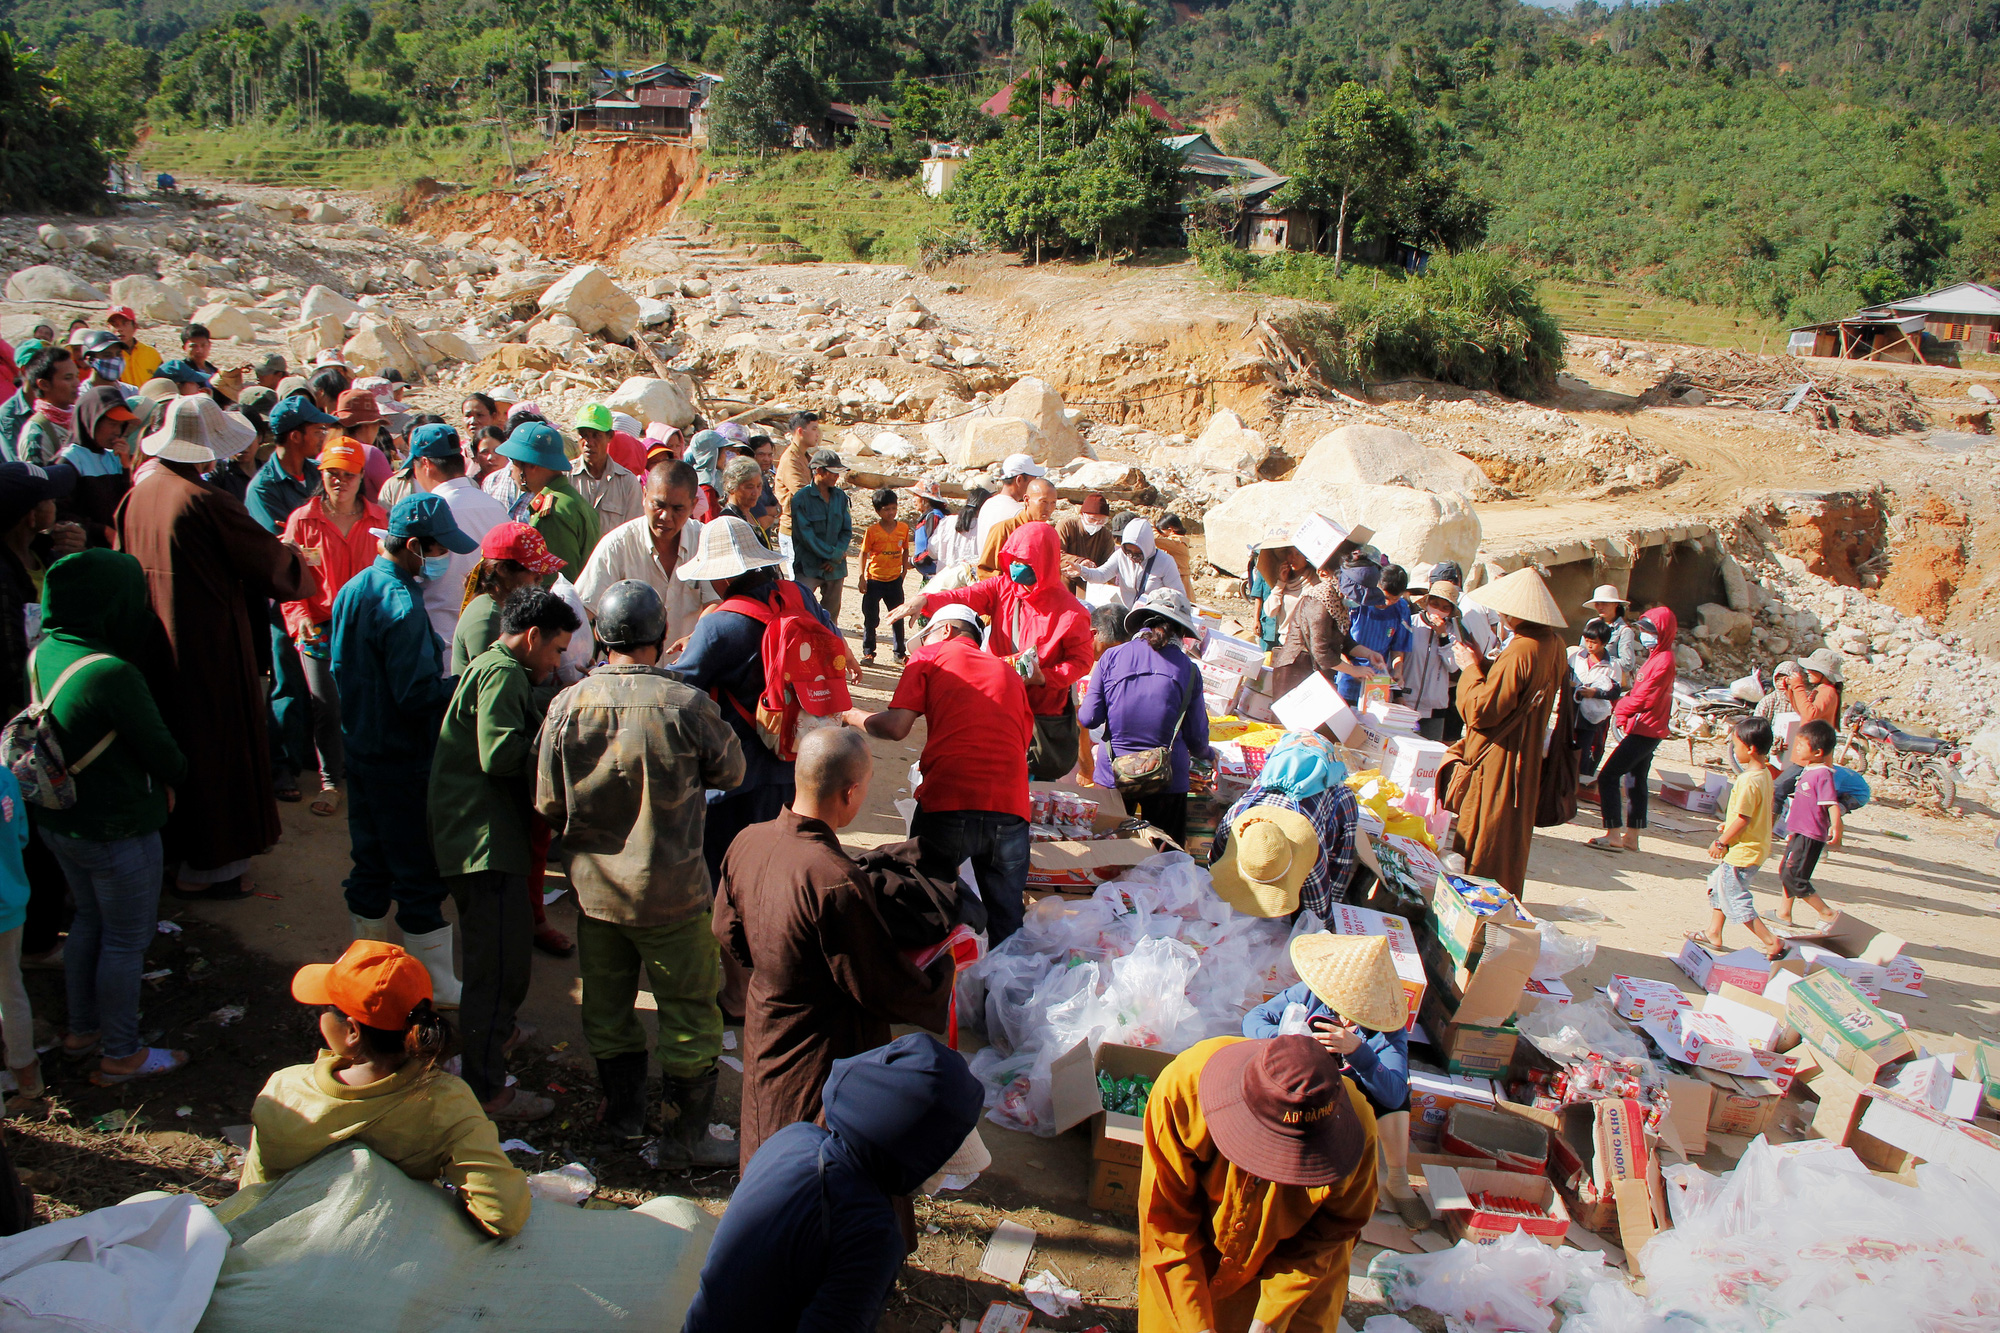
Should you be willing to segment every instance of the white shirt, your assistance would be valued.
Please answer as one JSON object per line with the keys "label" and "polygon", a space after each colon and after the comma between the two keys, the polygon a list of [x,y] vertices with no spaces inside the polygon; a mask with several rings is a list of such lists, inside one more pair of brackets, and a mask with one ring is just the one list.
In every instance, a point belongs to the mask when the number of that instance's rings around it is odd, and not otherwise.
{"label": "white shirt", "polygon": [[[448,646],[452,641],[464,600],[465,581],[482,557],[476,549],[468,554],[452,554],[447,572],[442,579],[424,582],[423,588],[426,611],[433,628]],[[478,541],[507,517],[505,507],[464,476],[443,481],[432,493],[445,502],[459,528]]]}
{"label": "white shirt", "polygon": [[[718,600],[707,582],[690,582],[664,569],[655,551],[648,518],[643,515],[603,535],[576,583],[578,594],[594,618],[601,596],[612,584],[629,578],[647,583],[659,593],[666,608],[668,624],[666,642],[670,646],[691,632],[704,604]],[[691,518],[681,530],[676,570],[695,559],[703,524]]]}
{"label": "white shirt", "polygon": [[986,538],[992,527],[1023,512],[1026,507],[1025,503],[1001,492],[987,499],[980,509],[976,527],[973,558],[977,559],[977,554],[985,549]]}
{"label": "white shirt", "polygon": [[[1615,663],[1607,659],[1594,664],[1589,658],[1587,649],[1581,645],[1568,650],[1570,668],[1580,688],[1609,690],[1619,685],[1619,672]],[[1614,709],[1614,703],[1606,698],[1577,698],[1578,711],[1583,720],[1593,726],[1609,717]]]}
{"label": "white shirt", "polygon": [[595,643],[586,609],[574,585],[565,575],[559,573],[550,590],[569,606],[582,625],[571,637],[557,664],[557,679],[559,684],[566,687],[579,681],[591,671]]}
{"label": "white shirt", "polygon": [[643,514],[643,494],[640,481],[636,475],[613,460],[608,460],[603,478],[593,477],[581,461],[570,475],[571,483],[581,497],[594,508],[599,518],[601,532],[608,532]]}

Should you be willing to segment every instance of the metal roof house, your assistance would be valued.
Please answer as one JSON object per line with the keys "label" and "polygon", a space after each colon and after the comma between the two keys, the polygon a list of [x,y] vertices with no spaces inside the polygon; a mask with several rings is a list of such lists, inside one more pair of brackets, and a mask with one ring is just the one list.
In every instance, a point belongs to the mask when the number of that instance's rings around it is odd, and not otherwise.
{"label": "metal roof house", "polygon": [[1865,315],[1904,317],[1922,315],[1922,331],[1938,341],[1959,343],[1966,350],[1985,352],[1994,350],[1994,344],[2000,341],[2000,289],[1980,283],[1965,282],[1906,299],[1889,302],[1861,313]]}

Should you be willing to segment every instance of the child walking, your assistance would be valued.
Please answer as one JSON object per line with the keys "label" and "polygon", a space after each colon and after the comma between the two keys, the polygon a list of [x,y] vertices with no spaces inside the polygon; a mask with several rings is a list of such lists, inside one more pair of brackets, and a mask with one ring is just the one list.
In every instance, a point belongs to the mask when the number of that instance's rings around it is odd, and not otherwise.
{"label": "child walking", "polygon": [[1773,737],[1770,721],[1760,717],[1741,718],[1733,728],[1732,744],[1741,771],[1735,782],[1725,817],[1718,825],[1718,836],[1708,847],[1708,857],[1718,862],[1708,879],[1708,893],[1711,906],[1710,927],[1705,933],[1689,935],[1716,949],[1723,949],[1726,922],[1744,924],[1759,941],[1767,958],[1779,958],[1785,947],[1760,920],[1748,885],[1769,853],[1773,818],[1773,781],[1767,760]]}
{"label": "child walking", "polygon": [[[872,666],[875,661],[878,623],[883,607],[896,608],[904,603],[904,578],[911,565],[912,537],[910,526],[897,519],[898,501],[894,491],[886,488],[876,491],[871,499],[878,519],[864,534],[861,565],[861,587],[863,618],[863,661]],[[897,619],[892,624],[896,664],[907,662],[904,621]]]}
{"label": "child walking", "polygon": [[1781,885],[1785,895],[1778,919],[1791,925],[1795,900],[1804,899],[1825,923],[1837,916],[1813,887],[1812,876],[1825,849],[1840,846],[1843,832],[1843,815],[1829,759],[1838,737],[1830,722],[1816,719],[1800,725],[1792,749],[1792,761],[1802,769],[1791,799],[1786,825],[1789,838],[1781,868]]}

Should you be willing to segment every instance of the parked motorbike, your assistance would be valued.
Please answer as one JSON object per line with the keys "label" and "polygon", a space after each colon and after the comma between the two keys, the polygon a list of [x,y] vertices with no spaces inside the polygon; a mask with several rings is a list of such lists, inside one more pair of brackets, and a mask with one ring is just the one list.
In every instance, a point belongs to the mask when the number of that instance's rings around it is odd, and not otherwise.
{"label": "parked motorbike", "polygon": [[[1956,805],[1956,768],[1964,759],[1963,749],[1949,738],[1923,736],[1902,730],[1861,701],[1845,708],[1841,739],[1834,756],[1834,762],[1865,774],[1872,771],[1907,782],[1919,791],[1922,803],[1947,812]],[[1886,702],[1878,699],[1875,709]]]}
{"label": "parked motorbike", "polygon": [[[1727,737],[1736,721],[1752,713],[1752,706],[1721,686],[1696,693],[1677,687],[1674,694],[1669,722],[1671,736],[1688,741],[1690,763],[1694,763],[1694,745],[1697,740],[1720,740]],[[1723,748],[1726,761],[1733,758],[1733,750],[1726,743]]]}

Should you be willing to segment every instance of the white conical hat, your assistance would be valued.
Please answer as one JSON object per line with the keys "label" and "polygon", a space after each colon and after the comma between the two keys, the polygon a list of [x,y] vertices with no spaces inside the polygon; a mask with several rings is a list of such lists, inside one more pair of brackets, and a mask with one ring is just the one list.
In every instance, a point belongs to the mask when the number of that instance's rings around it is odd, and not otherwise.
{"label": "white conical hat", "polygon": [[1473,591],[1470,597],[1482,607],[1523,620],[1557,628],[1566,628],[1567,621],[1539,572],[1532,567],[1524,567]]}

